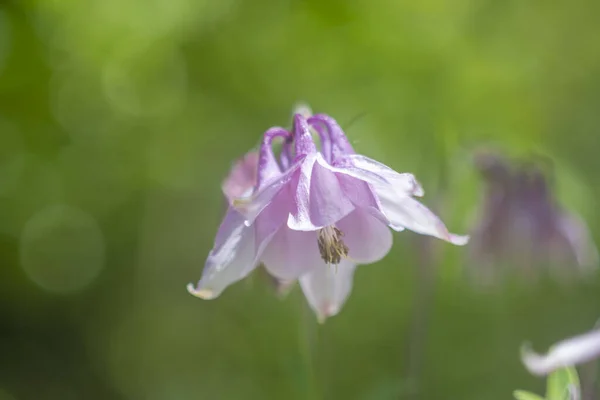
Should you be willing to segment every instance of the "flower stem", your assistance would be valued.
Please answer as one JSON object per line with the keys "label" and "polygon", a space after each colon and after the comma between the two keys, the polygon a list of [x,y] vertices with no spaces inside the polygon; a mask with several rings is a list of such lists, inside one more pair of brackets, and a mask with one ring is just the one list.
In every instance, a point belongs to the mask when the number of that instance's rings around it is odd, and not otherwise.
{"label": "flower stem", "polygon": [[[436,243],[431,237],[418,236],[416,248],[415,291],[410,328],[407,366],[411,393],[410,398],[415,399],[420,398],[422,371],[422,366],[426,344],[430,315],[434,306],[433,302],[436,289],[436,275],[440,261]],[[431,209],[439,208],[435,205],[441,206],[448,184],[448,176],[447,157],[445,152],[442,148],[440,156],[440,161],[438,180],[438,190]]]}
{"label": "flower stem", "polygon": [[417,260],[415,274],[416,274],[415,291],[410,327],[407,366],[408,370],[407,373],[410,384],[410,397],[414,399],[419,397],[422,364],[430,316],[435,288],[435,278],[436,268],[433,239],[429,238],[419,237],[416,248],[420,251],[416,254]]}
{"label": "flower stem", "polygon": [[308,304],[302,299],[302,305],[300,313],[300,347],[303,358],[305,375],[304,386],[306,390],[306,399],[321,400],[322,396],[320,391],[316,365],[318,341],[317,330],[318,326],[315,318]]}

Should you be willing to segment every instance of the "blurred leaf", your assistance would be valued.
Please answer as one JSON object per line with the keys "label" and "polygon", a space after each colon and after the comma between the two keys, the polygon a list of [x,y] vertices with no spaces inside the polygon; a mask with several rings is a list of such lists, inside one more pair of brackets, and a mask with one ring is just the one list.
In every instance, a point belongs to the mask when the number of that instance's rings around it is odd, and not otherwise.
{"label": "blurred leaf", "polygon": [[578,391],[580,387],[579,378],[576,369],[573,367],[566,367],[568,368],[563,368],[556,371],[549,376],[547,382],[547,389],[546,396],[547,400],[569,400],[569,394],[573,387]]}
{"label": "blurred leaf", "polygon": [[530,392],[517,390],[513,394],[514,398],[518,400],[543,400],[545,399],[540,396]]}

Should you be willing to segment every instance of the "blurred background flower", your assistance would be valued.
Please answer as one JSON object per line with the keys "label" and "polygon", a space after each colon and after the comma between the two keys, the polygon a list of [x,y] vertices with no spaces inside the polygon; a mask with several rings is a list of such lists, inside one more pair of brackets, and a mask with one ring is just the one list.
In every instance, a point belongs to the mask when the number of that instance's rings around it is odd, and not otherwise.
{"label": "blurred background flower", "polygon": [[484,195],[481,214],[472,234],[474,238],[469,249],[470,255],[470,273],[478,284],[488,285],[496,283],[512,271],[516,275],[534,281],[544,272],[561,282],[578,275],[586,278],[597,268],[598,254],[586,224],[579,215],[563,209],[557,202],[550,176],[539,159],[511,162],[499,154],[488,151],[479,151],[475,157],[475,163],[485,183]]}
{"label": "blurred background flower", "polygon": [[477,195],[485,189],[467,156],[480,143],[499,143],[511,156],[537,151],[550,155],[555,166],[557,205],[584,220],[595,243],[600,227],[596,206],[600,194],[599,161],[600,94],[599,3],[591,0],[567,2],[428,1],[414,2],[314,0],[225,0],[21,1],[0,1],[0,394],[17,399],[307,399],[309,386],[328,399],[506,399],[517,386],[542,394],[542,384],[521,367],[517,350],[524,338],[543,348],[559,338],[585,331],[600,312],[600,282],[595,274],[572,285],[558,285],[554,280],[520,281],[492,293],[475,292],[463,275],[468,248],[436,245],[432,277],[435,291],[428,306],[428,321],[421,335],[419,386],[408,380],[408,352],[420,254],[410,231],[395,235],[395,245],[386,259],[356,272],[356,284],[342,314],[308,333],[302,321],[302,293],[295,287],[283,301],[274,301],[271,288],[256,274],[214,302],[200,302],[185,291],[185,284],[196,277],[211,246],[223,212],[222,181],[235,160],[258,143],[259,135],[272,125],[288,126],[290,109],[299,98],[336,117],[357,151],[398,170],[414,173],[427,190],[426,199],[436,199],[435,212],[457,233],[472,227],[463,217],[481,205]]}

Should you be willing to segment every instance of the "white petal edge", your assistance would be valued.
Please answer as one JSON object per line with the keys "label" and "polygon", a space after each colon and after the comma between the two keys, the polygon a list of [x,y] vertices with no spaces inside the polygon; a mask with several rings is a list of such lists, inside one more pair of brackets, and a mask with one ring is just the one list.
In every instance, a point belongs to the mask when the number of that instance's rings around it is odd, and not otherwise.
{"label": "white petal edge", "polygon": [[413,198],[406,196],[397,196],[395,192],[388,188],[376,188],[376,192],[381,202],[383,212],[391,222],[390,227],[395,230],[399,231],[405,228],[417,233],[432,236],[460,246],[467,244],[469,240],[469,235],[458,235],[450,233],[442,221],[430,210],[425,206]]}
{"label": "white petal edge", "polygon": [[311,273],[305,275],[300,278],[300,285],[307,300],[311,308],[316,314],[319,323],[324,323],[327,318],[337,315],[346,301],[350,294],[352,289],[354,272],[356,268],[355,264],[347,260],[343,260],[338,266],[330,266],[323,263],[313,268]]}
{"label": "white petal edge", "polygon": [[254,227],[249,227],[244,224],[244,217],[230,208],[219,230],[215,245],[207,257],[201,278],[196,287],[190,283],[187,287],[188,292],[196,297],[208,300],[218,297],[229,285],[242,279],[250,273],[256,266],[255,235]]}
{"label": "white petal edge", "polygon": [[367,173],[381,177],[386,181],[381,183],[381,180],[368,182],[375,185],[384,184],[389,184],[397,191],[399,195],[403,194],[420,197],[424,196],[424,190],[413,174],[409,173],[400,173],[382,163],[362,155],[352,154],[344,157],[343,159],[339,160],[340,166],[348,168],[352,166],[354,171],[361,170],[363,174]]}
{"label": "white petal edge", "polygon": [[533,374],[538,375],[546,375],[559,368],[573,366],[587,362],[600,357],[600,330],[596,330],[591,332],[564,340],[554,345],[547,354],[543,355],[538,354],[532,351],[528,345],[524,345],[521,351],[521,355],[522,361],[527,369]]}

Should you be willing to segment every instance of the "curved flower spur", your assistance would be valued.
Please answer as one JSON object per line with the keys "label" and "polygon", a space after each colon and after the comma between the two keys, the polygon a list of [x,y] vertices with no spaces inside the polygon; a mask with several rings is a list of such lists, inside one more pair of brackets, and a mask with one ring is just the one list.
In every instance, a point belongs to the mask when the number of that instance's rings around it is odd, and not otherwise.
{"label": "curved flower spur", "polygon": [[[387,254],[392,244],[392,236],[388,226],[397,231],[407,228],[415,232],[436,237],[457,245],[467,244],[468,237],[451,234],[437,216],[412,197],[423,195],[423,190],[412,174],[399,173],[378,162],[355,153],[342,130],[333,118],[322,114],[307,117],[296,113],[291,132],[279,127],[269,129],[264,135],[258,156],[257,181],[253,190],[246,196],[233,199],[216,237],[215,244],[208,257],[201,279],[196,286],[188,285],[188,292],[203,299],[214,299],[229,285],[245,277],[262,262],[271,275],[281,281],[288,282],[298,279],[308,302],[321,321],[338,313],[351,290],[355,265],[377,262]],[[285,142],[278,160],[273,153],[272,144],[275,137],[284,137]],[[321,146],[320,151],[313,140],[310,127],[320,135]]]}

